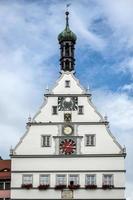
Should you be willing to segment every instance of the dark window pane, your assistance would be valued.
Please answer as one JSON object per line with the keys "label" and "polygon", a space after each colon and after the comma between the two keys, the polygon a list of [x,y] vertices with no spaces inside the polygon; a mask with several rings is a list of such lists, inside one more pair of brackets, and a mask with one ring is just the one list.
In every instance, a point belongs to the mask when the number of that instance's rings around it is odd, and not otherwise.
{"label": "dark window pane", "polygon": [[67,80],[65,82],[65,87],[70,87],[70,82],[71,81]]}
{"label": "dark window pane", "polygon": [[55,114],[53,115],[57,114],[57,106],[53,106],[52,109],[52,114]]}
{"label": "dark window pane", "polygon": [[5,182],[5,189],[8,190],[10,189],[10,182]]}
{"label": "dark window pane", "polygon": [[0,182],[0,190],[3,190],[4,188],[4,182]]}
{"label": "dark window pane", "polygon": [[50,147],[50,136],[48,135],[44,136],[42,136],[42,147]]}
{"label": "dark window pane", "polygon": [[83,114],[83,106],[79,106],[78,114]]}

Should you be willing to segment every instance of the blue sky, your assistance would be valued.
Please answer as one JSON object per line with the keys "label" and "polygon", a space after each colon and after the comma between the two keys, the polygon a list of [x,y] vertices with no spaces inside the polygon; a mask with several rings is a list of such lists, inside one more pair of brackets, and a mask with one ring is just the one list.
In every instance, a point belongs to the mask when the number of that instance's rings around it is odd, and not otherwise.
{"label": "blue sky", "polygon": [[37,0],[1,0],[0,4],[0,88],[0,153],[3,158],[8,158],[10,147],[15,145],[23,134],[25,130],[25,126],[29,115],[33,116],[37,111],[43,101],[43,95],[48,84],[50,88],[59,76],[59,47],[57,39],[58,34],[64,29],[65,23],[65,17],[64,15],[66,3],[71,3],[70,9],[70,28],[77,34],[76,55],[76,76],[85,87],[90,87],[93,97],[93,101],[99,110],[103,115],[107,114],[110,124],[110,129],[114,135],[121,144],[126,146],[128,155],[126,159],[127,177],[127,200],[133,199],[133,182],[133,162],[132,155],[133,147],[132,143],[133,139],[133,71],[133,0],[86,0]]}

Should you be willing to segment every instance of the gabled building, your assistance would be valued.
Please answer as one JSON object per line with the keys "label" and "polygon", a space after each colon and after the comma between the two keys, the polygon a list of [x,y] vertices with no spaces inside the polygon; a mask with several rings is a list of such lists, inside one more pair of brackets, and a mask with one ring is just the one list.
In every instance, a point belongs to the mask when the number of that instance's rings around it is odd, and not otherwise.
{"label": "gabled building", "polygon": [[10,198],[10,190],[11,174],[11,160],[2,160],[2,157],[0,160],[0,200],[9,200]]}
{"label": "gabled building", "polygon": [[11,200],[46,199],[55,199],[106,200],[125,200],[124,190],[125,192],[125,167],[124,165],[125,151],[117,141],[109,129],[108,122],[97,110],[95,106],[93,105],[90,92],[83,88],[75,76],[75,65],[74,50],[77,37],[70,29],[69,26],[68,17],[69,13],[66,11],[66,26],[63,32],[60,33],[58,37],[60,48],[60,64],[61,68],[60,72],[60,76],[53,88],[47,91],[43,105],[33,119],[29,119],[26,132],[12,152],[11,156],[12,162]]}

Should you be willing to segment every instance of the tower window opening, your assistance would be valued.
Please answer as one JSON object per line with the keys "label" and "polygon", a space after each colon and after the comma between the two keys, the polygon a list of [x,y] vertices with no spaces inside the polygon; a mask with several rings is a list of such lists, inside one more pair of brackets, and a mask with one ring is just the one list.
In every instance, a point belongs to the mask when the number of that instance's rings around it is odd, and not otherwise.
{"label": "tower window opening", "polygon": [[69,56],[69,45],[70,44],[66,43],[65,48],[65,55],[68,56]]}
{"label": "tower window opening", "polygon": [[70,82],[71,81],[67,80],[65,82],[65,87],[69,88],[70,86]]}
{"label": "tower window opening", "polygon": [[69,70],[69,60],[66,60],[65,62],[66,70],[70,71]]}
{"label": "tower window opening", "polygon": [[52,106],[52,113],[53,115],[57,115],[57,106]]}
{"label": "tower window opening", "polygon": [[82,115],[83,113],[83,109],[84,107],[83,106],[79,106],[78,109],[78,114]]}

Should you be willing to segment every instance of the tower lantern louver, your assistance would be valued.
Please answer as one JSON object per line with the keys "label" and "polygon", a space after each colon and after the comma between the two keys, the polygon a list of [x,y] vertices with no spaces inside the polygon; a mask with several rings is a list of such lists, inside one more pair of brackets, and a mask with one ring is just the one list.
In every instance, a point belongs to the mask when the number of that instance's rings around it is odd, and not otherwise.
{"label": "tower lantern louver", "polygon": [[58,35],[58,39],[60,46],[60,53],[61,51],[60,59],[61,71],[74,71],[75,60],[74,55],[74,46],[76,42],[77,37],[76,36],[70,29],[69,26],[69,19],[68,17],[69,13],[70,12],[66,11],[66,26],[63,32],[62,32]]}

